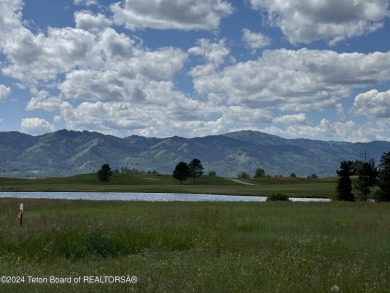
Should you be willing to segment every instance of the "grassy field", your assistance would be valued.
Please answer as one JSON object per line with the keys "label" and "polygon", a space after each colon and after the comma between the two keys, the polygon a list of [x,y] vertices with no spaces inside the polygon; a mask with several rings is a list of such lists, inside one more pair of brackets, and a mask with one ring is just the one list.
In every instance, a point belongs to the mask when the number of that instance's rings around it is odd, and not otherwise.
{"label": "grassy field", "polygon": [[157,175],[127,176],[118,174],[114,175],[108,184],[103,184],[98,181],[96,174],[87,174],[61,178],[49,178],[29,180],[25,179],[0,178],[0,191],[98,191],[105,192],[109,191],[122,192],[162,192],[185,193],[223,194],[238,195],[268,195],[274,193],[284,193],[290,196],[307,197],[334,197],[337,178],[332,178],[309,179],[307,178],[267,178],[244,180],[249,183],[254,185],[245,185],[234,182],[225,178],[205,176],[198,178],[195,184],[191,178],[182,185],[170,175]]}
{"label": "grassy field", "polygon": [[[339,292],[390,292],[390,205],[379,203],[344,203],[340,202],[318,203],[269,202],[263,203],[179,203],[115,202],[48,200],[24,200],[25,210],[23,226],[19,226],[17,215],[20,199],[0,199],[0,271],[2,276],[24,276],[24,284],[8,284],[0,283],[0,292],[267,292],[333,292],[338,285]],[[97,276],[122,276],[127,283],[91,283]],[[60,278],[55,280],[71,281],[69,284],[50,283],[50,276]],[[34,278],[41,278],[42,284],[33,284]]]}

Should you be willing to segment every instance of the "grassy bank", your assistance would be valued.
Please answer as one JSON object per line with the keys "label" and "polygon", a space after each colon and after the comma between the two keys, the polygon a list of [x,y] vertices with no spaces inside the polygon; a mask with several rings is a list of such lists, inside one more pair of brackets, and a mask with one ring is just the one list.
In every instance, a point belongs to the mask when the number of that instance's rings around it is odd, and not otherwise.
{"label": "grassy bank", "polygon": [[390,205],[375,203],[302,203],[280,202],[274,203],[168,203],[35,200],[24,200],[25,208],[24,224],[20,228],[16,217],[20,200],[12,199],[0,199],[0,270],[2,275],[18,276],[75,278],[87,276],[137,276],[137,283],[113,284],[88,283],[52,284],[28,284],[26,278],[24,284],[0,284],[1,292],[204,292],[331,292],[331,287],[337,285],[341,292],[390,292],[390,252],[388,242],[390,238]]}
{"label": "grassy bank", "polygon": [[108,184],[99,183],[96,174],[86,174],[63,178],[49,178],[29,180],[25,179],[0,178],[0,191],[97,191],[104,192],[108,191],[123,192],[162,192],[185,193],[225,194],[238,195],[268,195],[272,193],[284,193],[290,196],[319,197],[333,197],[335,193],[336,182],[336,178],[307,179],[309,178],[266,178],[245,180],[249,185],[240,184],[222,177],[203,176],[197,179],[195,184],[191,178],[182,185],[170,175],[160,175],[126,176],[118,174],[114,175]]}

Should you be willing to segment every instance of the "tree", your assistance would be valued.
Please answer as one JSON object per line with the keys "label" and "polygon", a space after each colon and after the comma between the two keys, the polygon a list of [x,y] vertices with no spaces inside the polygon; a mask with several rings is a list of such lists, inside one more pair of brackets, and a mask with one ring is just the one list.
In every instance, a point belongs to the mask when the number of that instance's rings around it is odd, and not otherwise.
{"label": "tree", "polygon": [[289,176],[289,177],[296,178],[297,177],[295,173],[291,173]]}
{"label": "tree", "polygon": [[360,160],[356,160],[353,164],[352,168],[353,170],[353,174],[351,175],[357,175],[361,173],[363,166],[364,162]]}
{"label": "tree", "polygon": [[265,177],[265,170],[261,168],[257,168],[255,172],[254,178],[260,178]]}
{"label": "tree", "polygon": [[340,170],[336,171],[339,177],[336,189],[336,200],[352,201],[354,200],[354,196],[352,193],[352,185],[350,177],[353,172],[352,165],[353,167],[353,162],[351,161],[344,161],[340,163]]}
{"label": "tree", "polygon": [[309,178],[316,179],[319,177],[314,173],[311,174],[311,175],[306,178]]}
{"label": "tree", "polygon": [[382,155],[379,166],[378,184],[380,189],[378,192],[378,200],[381,201],[390,201],[390,152],[387,152]]}
{"label": "tree", "polygon": [[104,164],[100,167],[102,168],[97,172],[98,179],[102,182],[104,182],[104,184],[109,181],[113,173],[109,165],[110,164]]}
{"label": "tree", "polygon": [[173,175],[172,175],[174,178],[179,180],[180,184],[183,184],[184,181],[186,181],[190,174],[190,172],[188,164],[184,162],[179,162],[176,166],[173,172]]}
{"label": "tree", "polygon": [[238,174],[238,178],[243,179],[249,179],[251,178],[249,174],[243,171]]}
{"label": "tree", "polygon": [[194,183],[196,178],[201,176],[204,173],[203,170],[204,169],[202,164],[200,160],[195,158],[189,163],[188,168],[189,166],[189,176],[194,178]]}
{"label": "tree", "polygon": [[367,197],[371,192],[371,187],[375,185],[378,173],[377,169],[373,160],[368,161],[370,162],[365,162],[361,164],[359,164],[359,169],[356,171],[359,176],[357,181],[355,185],[355,188],[361,196],[364,201],[367,201]]}
{"label": "tree", "polygon": [[216,171],[212,170],[213,171],[209,171],[208,175],[213,177],[217,177],[217,175]]}

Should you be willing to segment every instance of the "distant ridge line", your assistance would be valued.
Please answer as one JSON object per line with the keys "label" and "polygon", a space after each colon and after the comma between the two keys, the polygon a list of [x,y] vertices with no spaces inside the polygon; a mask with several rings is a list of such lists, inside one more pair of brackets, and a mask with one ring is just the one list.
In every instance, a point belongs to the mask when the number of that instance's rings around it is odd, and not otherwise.
{"label": "distant ridge line", "polygon": [[163,138],[149,137],[134,135],[121,138],[96,132],[84,131],[60,130],[55,132],[35,136],[14,131],[6,132],[0,132],[0,176],[7,177],[30,177],[65,176],[95,172],[105,163],[109,163],[112,169],[120,169],[125,166],[142,170],[155,170],[160,173],[171,174],[176,164],[180,161],[189,161],[195,158],[200,158],[205,168],[205,172],[215,171],[218,176],[231,177],[236,177],[238,173],[244,171],[253,176],[257,168],[263,168],[269,176],[287,176],[292,173],[302,177],[306,177],[314,173],[320,177],[335,176],[341,160],[360,160],[361,151],[367,151],[374,160],[378,161],[383,153],[390,151],[390,142],[380,141],[354,143],[303,139],[288,139],[265,133],[251,130],[238,131],[217,135],[189,138],[175,136]]}

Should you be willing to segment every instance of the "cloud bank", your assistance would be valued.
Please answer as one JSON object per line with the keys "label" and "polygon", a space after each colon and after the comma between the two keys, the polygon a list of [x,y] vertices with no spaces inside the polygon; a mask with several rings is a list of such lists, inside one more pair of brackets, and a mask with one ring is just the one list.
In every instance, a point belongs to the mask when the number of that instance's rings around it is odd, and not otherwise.
{"label": "cloud bank", "polygon": [[[1,0],[0,8],[4,12],[0,16],[0,49],[5,61],[1,63],[1,74],[15,81],[13,87],[26,90],[30,95],[24,109],[34,116],[38,113],[52,113],[52,120],[35,117],[21,119],[21,130],[33,134],[54,130],[58,123],[75,130],[91,130],[123,136],[134,134],[153,136],[197,136],[243,129],[254,129],[284,136],[341,139],[352,141],[390,138],[387,130],[390,118],[389,91],[379,92],[375,87],[390,80],[390,52],[352,53],[341,53],[331,49],[287,48],[271,48],[273,40],[263,33],[245,27],[239,30],[241,43],[253,53],[245,59],[233,54],[233,43],[227,37],[218,35],[222,20],[236,13],[233,1],[211,0],[194,1],[190,0],[161,1],[151,0],[123,1],[109,5],[105,11],[90,7],[99,7],[98,1],[74,1],[76,5],[87,9],[76,10],[74,14],[74,27],[52,27],[34,32],[26,26],[23,16],[23,2],[18,0]],[[268,24],[280,28],[285,38],[294,45],[322,40],[334,44],[346,39],[366,34],[380,29],[389,14],[388,1],[289,1],[250,0],[250,7],[266,18]],[[135,32],[146,30],[206,31],[210,37],[197,38],[190,47],[163,46],[150,49]],[[15,90],[8,85],[0,83],[0,102],[8,101]],[[313,114],[327,111],[337,112],[339,119],[313,118]],[[364,134],[361,130],[361,122],[368,131]]]}

